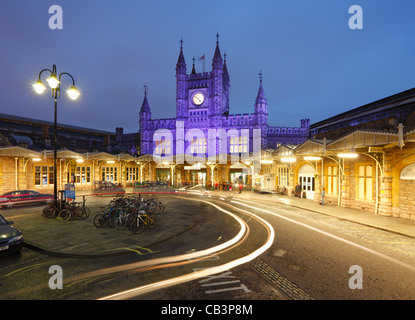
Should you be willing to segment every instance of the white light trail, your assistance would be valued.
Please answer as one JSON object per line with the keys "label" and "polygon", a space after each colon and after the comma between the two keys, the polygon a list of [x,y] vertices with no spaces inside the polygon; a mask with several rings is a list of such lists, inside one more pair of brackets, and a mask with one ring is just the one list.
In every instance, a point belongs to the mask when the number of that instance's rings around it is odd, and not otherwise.
{"label": "white light trail", "polygon": [[156,265],[168,264],[183,261],[202,258],[219,252],[233,246],[244,239],[249,231],[245,221],[244,221],[236,215],[228,211],[223,209],[216,205],[207,201],[194,199],[189,199],[193,201],[205,202],[211,205],[234,218],[240,224],[240,230],[236,236],[229,240],[219,245],[203,250],[185,254],[173,256],[158,258],[129,264],[95,271],[71,278],[71,280],[76,280],[82,278],[87,278],[104,275],[117,272],[121,272],[140,268],[158,266]]}
{"label": "white light trail", "polygon": [[[140,295],[164,288],[187,282],[229,270],[238,266],[246,263],[256,258],[271,247],[275,238],[275,232],[271,224],[251,212],[230,206],[251,216],[252,216],[262,223],[268,229],[268,238],[264,245],[246,256],[232,261],[219,266],[205,269],[191,273],[142,286],[121,292],[98,299],[100,300],[120,300],[132,298]],[[209,202],[207,202],[222,211],[232,216],[237,219],[237,221],[241,223],[241,219],[235,215]]]}
{"label": "white light trail", "polygon": [[[383,254],[363,246],[345,239],[319,229],[298,221],[289,218],[271,211],[254,207],[238,201],[230,201],[235,203],[254,209],[270,214],[285,220],[296,224],[304,227],[337,240],[352,246],[373,254],[377,256],[399,265],[412,271],[415,271],[415,267],[411,265],[407,264]],[[264,207],[269,208],[268,206],[261,204],[253,203],[256,205],[260,205]],[[244,200],[244,201],[252,203],[251,201]]]}

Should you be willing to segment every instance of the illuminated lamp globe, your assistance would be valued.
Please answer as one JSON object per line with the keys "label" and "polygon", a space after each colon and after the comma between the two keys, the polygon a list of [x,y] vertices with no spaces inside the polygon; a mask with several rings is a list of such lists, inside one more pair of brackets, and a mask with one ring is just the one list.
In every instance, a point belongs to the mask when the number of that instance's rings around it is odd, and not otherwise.
{"label": "illuminated lamp globe", "polygon": [[36,93],[41,94],[46,90],[46,88],[43,84],[42,81],[38,80],[34,85],[33,83],[33,87],[36,92]]}
{"label": "illuminated lamp globe", "polygon": [[67,91],[67,92],[69,96],[72,100],[76,100],[80,95],[80,94],[76,88],[77,87],[73,86],[68,90]]}
{"label": "illuminated lamp globe", "polygon": [[46,80],[51,88],[54,89],[56,89],[58,86],[60,82],[58,80],[55,75],[51,75],[51,77]]}

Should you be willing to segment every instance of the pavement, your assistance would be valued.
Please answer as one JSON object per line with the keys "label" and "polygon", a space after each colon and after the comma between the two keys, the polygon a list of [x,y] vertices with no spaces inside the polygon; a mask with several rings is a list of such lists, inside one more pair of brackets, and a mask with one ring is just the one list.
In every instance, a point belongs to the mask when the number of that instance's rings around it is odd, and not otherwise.
{"label": "pavement", "polygon": [[[1,213],[6,219],[15,221],[13,225],[23,232],[26,247],[54,256],[67,257],[82,257],[87,258],[111,256],[129,253],[144,254],[151,253],[154,245],[173,239],[190,230],[195,226],[196,222],[192,214],[181,211],[180,208],[169,208],[168,198],[163,198],[167,200],[165,211],[157,217],[155,229],[147,229],[139,234],[133,234],[129,229],[121,230],[107,227],[101,228],[94,227],[93,220],[96,214],[101,213],[103,209],[97,204],[89,206],[91,213],[89,219],[64,222],[57,219],[48,219],[41,216],[42,207],[35,207],[18,210],[2,210]],[[259,193],[251,191],[244,191],[240,194],[236,192],[193,190],[193,192],[237,200],[265,200],[270,207],[274,203],[280,203],[301,209],[354,222],[375,228],[410,237],[415,238],[415,221],[399,218],[376,215],[371,212],[347,208],[343,208],[332,205],[322,205],[312,200],[281,195],[273,193]],[[77,197],[87,193],[78,192]],[[113,197],[106,197],[108,203]],[[145,199],[151,195],[144,195]]]}

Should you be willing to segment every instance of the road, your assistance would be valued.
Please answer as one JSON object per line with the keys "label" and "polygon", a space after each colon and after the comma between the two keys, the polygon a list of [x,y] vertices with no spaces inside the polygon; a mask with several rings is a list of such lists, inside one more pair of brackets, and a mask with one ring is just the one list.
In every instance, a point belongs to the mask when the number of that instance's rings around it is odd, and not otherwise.
{"label": "road", "polygon": [[[181,236],[158,245],[150,255],[130,255],[108,258],[81,259],[77,258],[55,258],[25,248],[20,255],[0,258],[0,299],[71,299],[76,300],[97,299],[180,300],[374,300],[382,299],[397,300],[415,299],[415,239],[300,209],[272,201],[217,198],[196,195],[178,197],[168,200],[187,212],[191,212],[197,221],[196,227]],[[51,275],[47,270],[53,263],[61,266],[64,271],[64,285],[62,290],[51,290],[47,285]]]}

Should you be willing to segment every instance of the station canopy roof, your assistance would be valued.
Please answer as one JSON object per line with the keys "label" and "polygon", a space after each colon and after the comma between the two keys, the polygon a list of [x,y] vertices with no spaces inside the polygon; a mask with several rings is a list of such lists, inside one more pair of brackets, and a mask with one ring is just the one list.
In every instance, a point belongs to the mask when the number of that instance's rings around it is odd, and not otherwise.
{"label": "station canopy roof", "polygon": [[14,146],[12,147],[0,147],[0,156],[22,157],[31,158],[43,158],[43,153],[24,148]]}
{"label": "station canopy roof", "polygon": [[[62,150],[57,150],[57,158],[60,159],[86,159],[85,155],[83,154],[72,151],[70,150],[64,149]],[[54,151],[52,150],[48,150],[46,151],[45,151],[47,159],[48,158],[53,158],[54,156]]]}
{"label": "station canopy roof", "polygon": [[357,148],[380,147],[390,145],[388,146],[396,145],[399,141],[399,134],[396,132],[392,132],[384,130],[357,130],[353,132],[329,143],[328,144],[328,150],[353,150]]}

